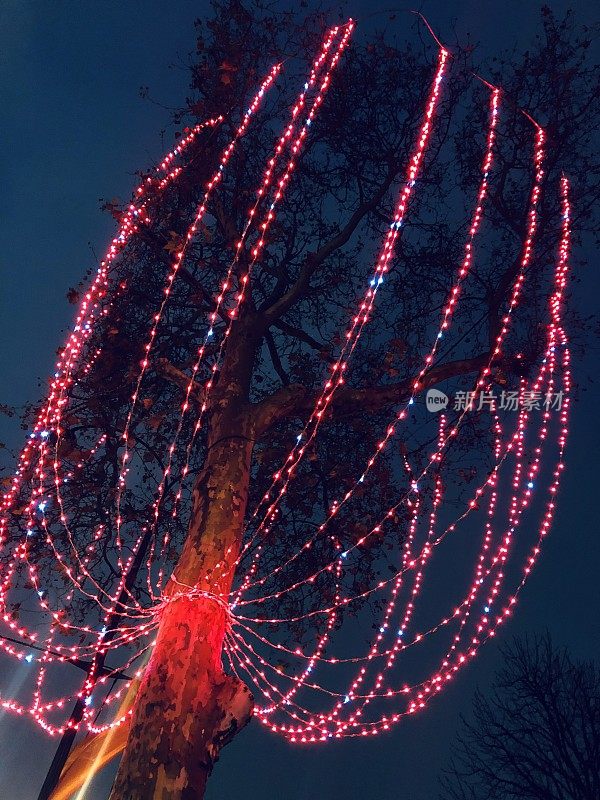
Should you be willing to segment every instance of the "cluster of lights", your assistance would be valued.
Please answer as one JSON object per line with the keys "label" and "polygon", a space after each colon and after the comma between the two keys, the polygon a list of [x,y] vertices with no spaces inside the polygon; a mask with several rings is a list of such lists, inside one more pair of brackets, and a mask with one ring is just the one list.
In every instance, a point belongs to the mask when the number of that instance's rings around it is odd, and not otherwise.
{"label": "cluster of lights", "polygon": [[[56,368],[55,381],[26,448],[10,491],[3,498],[3,534],[8,530],[9,512],[38,449],[34,472],[37,485],[32,491],[28,508],[28,538],[39,525],[56,561],[74,587],[65,600],[69,603],[75,590],[97,602],[105,613],[104,622],[112,620],[117,612],[152,620],[129,626],[111,625],[109,646],[106,625],[96,632],[96,643],[67,647],[58,643],[52,648],[52,632],[44,642],[39,660],[1,639],[4,651],[27,661],[67,661],[85,654],[94,658],[81,694],[91,706],[90,694],[95,684],[106,682],[94,676],[97,656],[147,635],[154,630],[161,597],[150,609],[142,609],[129,592],[135,606],[125,605],[121,599],[130,566],[149,527],[144,527],[127,560],[122,559],[121,515],[118,510],[115,520],[120,578],[116,591],[110,593],[102,589],[87,569],[91,554],[104,532],[104,526],[99,526],[85,555],[81,558],[69,528],[60,492],[60,483],[73,478],[72,472],[65,477],[60,476],[58,451],[61,435],[60,420],[68,400],[68,389],[75,384],[70,374],[76,367],[85,342],[91,334],[95,317],[104,314],[99,301],[107,294],[109,267],[141,223],[150,223],[143,198],[151,189],[161,191],[182,172],[182,167],[173,167],[173,162],[204,128],[223,121],[219,118],[195,127],[157,167],[158,179],[148,178],[135,192],[135,200],[122,218],[120,228],[92,286],[86,295],[71,337]],[[292,110],[292,121],[282,136],[265,172],[254,208],[250,210],[246,228],[237,245],[236,258],[229,268],[229,279],[261,199],[267,196],[277,161],[288,146],[292,153],[260,230],[260,237],[252,251],[254,263],[265,243],[266,232],[274,216],[275,207],[282,197],[311,124],[330,84],[331,73],[349,40],[354,24],[350,22],[329,31],[304,88]],[[273,68],[250,105],[234,137],[224,151],[217,170],[209,182],[202,202],[167,275],[161,307],[154,316],[123,434],[124,447],[119,478],[118,507],[126,484],[129,457],[129,430],[144,375],[150,365],[150,354],[171,289],[188,247],[198,230],[212,192],[221,180],[228,161],[238,141],[244,134],[263,97],[281,69],[280,63]],[[51,609],[39,584],[35,564],[29,563],[26,539],[13,546],[12,556],[2,578],[3,604],[19,563],[27,562],[29,576],[44,611],[48,612],[63,632],[95,633],[90,627],[71,624],[61,609]],[[58,551],[46,521],[46,509],[51,502],[45,463],[50,455],[54,472],[54,488],[75,567]],[[42,727],[52,732],[61,731],[46,723],[40,711],[49,709],[38,702],[44,668],[36,680],[35,701],[30,711]],[[339,36],[339,41],[317,92],[315,86],[332,45]],[[294,137],[307,97],[312,91],[314,95],[311,107],[298,135]],[[241,280],[236,299],[238,308],[242,301],[248,275]],[[100,352],[99,348],[81,368],[86,375]],[[230,285],[226,279],[221,294],[215,300],[219,308]],[[10,628],[18,628],[8,613],[3,616]],[[91,581],[97,595],[83,587],[86,580]],[[22,638],[31,638],[24,627],[18,629]],[[5,701],[14,711],[19,708],[15,701]],[[102,438],[87,456],[91,456],[103,443]],[[188,393],[181,414],[190,406]],[[50,453],[49,439],[54,441],[54,453]],[[174,442],[168,451],[171,458],[175,447]],[[61,698],[61,709],[68,698]],[[213,312],[211,324],[217,320]],[[229,317],[235,318],[235,308]],[[200,347],[199,360],[204,353]]]}
{"label": "cluster of lights", "polygon": [[[507,310],[502,318],[500,331],[497,336],[488,361],[478,375],[474,389],[475,394],[484,392],[488,386],[493,364],[501,354],[502,345],[508,333],[514,310],[517,306],[531,257],[538,218],[537,211],[544,174],[543,166],[544,154],[544,131],[538,127],[536,131],[536,141],[534,153],[535,176],[529,204],[527,231],[517,274],[513,284]],[[418,490],[419,485],[430,469],[439,459],[446,448],[458,435],[462,422],[469,409],[465,408],[439,445],[422,471],[411,484],[407,492],[385,514],[375,526],[341,554],[344,559],[351,553],[361,547],[372,536],[379,533],[387,518],[392,517],[399,507]],[[322,566],[308,577],[298,581],[276,592],[246,601],[240,601],[240,605],[277,598],[308,583],[313,583],[318,576],[333,566],[331,562]],[[264,584],[268,578],[262,578],[251,583],[245,580],[244,587],[249,588]],[[376,450],[369,462],[372,463],[385,444],[383,440],[377,444]],[[483,490],[481,486],[472,502],[476,504]],[[298,552],[298,554],[311,547],[311,539]],[[280,568],[276,567],[268,577],[279,572]],[[390,581],[384,581],[377,586],[381,588]],[[365,596],[374,590],[369,590],[360,596]],[[319,531],[323,530],[325,522],[319,527]],[[345,602],[350,603],[351,599],[347,598]],[[362,476],[357,482],[362,482]]]}
{"label": "cluster of lights", "polygon": [[[8,535],[9,516],[25,477],[33,470],[37,484],[32,490],[27,509],[27,536],[13,547],[1,576],[0,593],[0,607],[7,606],[7,593],[19,564],[28,561],[28,542],[40,524],[45,533],[45,539],[58,564],[76,589],[97,602],[105,612],[105,621],[111,618],[124,585],[128,570],[144,534],[139,539],[126,563],[120,559],[121,577],[116,592],[108,593],[95,582],[86,568],[95,544],[103,533],[100,525],[83,560],[70,533],[60,494],[60,486],[69,476],[62,477],[58,471],[60,464],[61,418],[68,400],[67,393],[74,383],[72,374],[78,365],[85,344],[91,334],[95,320],[108,312],[101,304],[108,292],[110,268],[140,225],[150,223],[148,204],[181,174],[183,168],[172,164],[197,138],[201,131],[215,126],[222,121],[222,116],[193,127],[163,159],[156,169],[156,177],[148,176],[135,190],[133,200],[122,216],[117,234],[112,241],[93,281],[82,300],[73,329],[56,365],[48,396],[21,456],[10,488],[3,496],[0,523],[0,545],[9,546]],[[45,462],[49,455],[52,462],[55,492],[61,511],[61,521],[67,533],[69,545],[77,563],[76,570],[69,567],[57,549],[46,523],[45,512],[48,505]],[[98,632],[95,645],[65,647],[59,644],[52,645],[52,632],[44,642],[40,659],[25,650],[11,647],[17,656],[28,661],[68,661],[86,654],[96,658],[102,651],[103,629]],[[262,99],[280,72],[281,65],[277,64],[269,73],[249,107],[232,141],[224,152],[220,167],[224,166],[239,139],[245,132]],[[93,633],[88,627],[70,624],[60,609],[51,609],[46,599],[46,594],[38,582],[35,565],[29,562],[28,572],[41,608],[65,631],[78,631],[85,634]],[[140,627],[116,626],[111,631],[111,648],[127,644],[148,633],[154,624],[143,623]],[[52,732],[61,731],[47,724],[36,702],[30,711],[41,726]],[[94,595],[83,588],[84,579],[91,579],[99,593]],[[102,438],[87,456],[92,457],[102,442]],[[221,168],[213,177],[213,185],[220,180]],[[81,366],[85,375],[90,369],[89,361]],[[4,613],[4,620],[12,627],[10,614]],[[44,670],[39,670],[37,695]],[[19,628],[21,637],[26,639],[25,629]],[[101,598],[104,593],[108,602],[105,606]],[[52,439],[55,443],[51,453],[49,443]],[[169,280],[164,294],[169,294]],[[10,701],[11,708],[16,708],[15,701]],[[8,644],[2,640],[5,653]]]}
{"label": "cluster of lights", "polygon": [[[426,154],[450,53],[442,46],[423,117],[390,225],[370,279],[352,317],[341,348],[304,427],[250,519],[247,541],[236,559],[238,584],[230,599],[188,586],[173,594],[165,591],[163,566],[152,572],[153,563],[161,564],[170,539],[166,529],[157,543],[161,508],[197,380],[210,343],[219,339],[192,428],[183,449],[180,487],[188,472],[194,443],[203,423],[226,341],[241,312],[253,270],[263,254],[275,217],[354,26],[353,20],[329,30],[263,173],[207,319],[207,330],[198,349],[148,520],[129,549],[124,546],[121,507],[131,467],[130,441],[134,414],[175,282],[235,149],[281,69],[277,63],[262,83],[220,159],[166,275],[160,305],[152,317],[123,430],[114,521],[118,579],[113,591],[101,587],[90,568],[110,525],[97,525],[84,549],[69,526],[62,489],[107,442],[103,433],[82,461],[62,472],[60,452],[65,416],[73,386],[91,370],[102,349],[85,354],[95,324],[109,313],[111,266],[134,234],[151,221],[152,205],[186,168],[176,162],[201,134],[222,122],[222,116],[193,127],[140,185],[120,218],[118,231],[78,309],[75,326],[59,358],[50,388],[0,508],[0,549],[7,555],[0,578],[0,619],[8,633],[0,638],[0,651],[21,663],[37,665],[31,705],[0,696],[0,707],[19,715],[28,714],[51,735],[82,726],[95,733],[124,723],[132,711],[97,725],[96,690],[104,707],[123,698],[131,680],[107,692],[110,680],[136,669],[140,656],[151,648],[162,608],[178,597],[210,597],[226,607],[231,624],[226,632],[224,654],[232,671],[250,681],[260,698],[256,717],[270,729],[297,743],[377,734],[427,705],[510,616],[552,523],[566,442],[570,386],[569,347],[560,316],[567,276],[570,241],[569,184],[562,177],[562,229],[545,355],[535,379],[521,381],[521,390],[552,393],[559,379],[565,400],[558,414],[558,453],[537,538],[526,559],[516,589],[507,589],[507,567],[522,518],[534,498],[553,416],[550,406],[543,411],[534,444],[528,438],[531,411],[522,405],[514,432],[504,441],[500,418],[494,413],[493,467],[462,511],[443,531],[438,530],[443,491],[442,466],[445,453],[458,438],[467,409],[453,422],[440,414],[437,443],[424,468],[416,472],[404,456],[408,487],[367,533],[345,548],[329,533],[335,555],[308,575],[271,592],[261,589],[307,553],[367,477],[420,393],[448,330],[473,263],[475,242],[484,214],[494,159],[500,91],[491,85],[487,133],[479,185],[461,262],[441,314],[439,326],[410,391],[352,486],[333,504],[317,531],[267,575],[260,575],[263,536],[275,525],[280,505],[340,386],[391,265]],[[410,633],[433,555],[466,518],[474,518],[486,499],[482,536],[471,584],[457,606],[422,632]],[[475,395],[490,390],[492,368],[499,362],[532,257],[544,171],[544,131],[536,125],[534,177],[519,268],[488,360],[475,378]],[[344,573],[368,540],[381,532],[403,505],[409,513],[399,566],[392,575],[353,595],[343,592]],[[337,656],[329,653],[344,610],[351,603],[388,592],[374,639],[363,655]],[[329,605],[284,617],[260,616],[254,609],[312,585],[325,571],[335,575],[335,594]],[[399,682],[395,669],[403,652],[446,630],[454,632],[438,665],[427,677],[411,685]],[[31,631],[10,612],[9,594],[24,572],[40,608],[51,624],[45,637]],[[75,663],[85,659],[88,666],[81,687],[71,695],[45,701],[42,690],[50,665]],[[55,608],[39,578],[32,541],[41,539],[70,587],[61,608]],[[326,621],[312,648],[288,647],[278,633],[288,625],[319,616]],[[150,541],[146,574],[150,604],[144,605],[129,591],[127,578],[144,541]],[[76,593],[97,604],[104,620],[99,630],[69,618],[68,609]],[[10,537],[11,513],[24,488],[29,492],[25,513],[25,535],[14,543]],[[54,725],[48,718],[78,698],[85,704],[82,720]],[[499,475],[512,466],[507,521],[499,520]],[[358,664],[356,674],[340,689],[331,674],[341,664]],[[66,553],[53,537],[49,516],[51,505],[65,532]],[[285,654],[298,665],[297,671],[271,662],[265,653]],[[327,712],[302,706],[305,695],[332,703]],[[107,654],[125,651],[118,669],[103,666]],[[379,701],[397,700],[394,712],[379,716]],[[80,644],[63,644],[57,634],[81,635]],[[174,496],[171,515],[176,516],[182,488]],[[422,488],[429,482],[432,492],[430,508]],[[246,554],[251,562],[244,575],[241,566]],[[321,684],[314,678],[318,668],[325,672]],[[124,282],[111,291],[126,291]]]}
{"label": "cluster of lights", "polygon": [[[388,229],[374,272],[349,328],[345,334],[344,344],[339,355],[331,367],[332,376],[327,379],[313,410],[281,468],[274,474],[272,484],[263,497],[263,503],[270,500],[275,487],[279,486],[275,499],[270,504],[257,528],[255,536],[263,530],[268,531],[268,521],[275,518],[278,505],[311,441],[315,438],[320,423],[334,397],[337,388],[344,383],[344,373],[364,327],[369,320],[378,290],[384,281],[384,277],[389,270],[399,232],[404,222],[409,203],[426,151],[432,128],[434,115],[448,58],[448,52],[441,48],[434,81],[427,101],[425,115],[420,129],[417,145],[408,165],[406,180],[403,186],[397,203],[393,220]],[[262,502],[254,513],[253,518],[258,515],[262,507]]]}
{"label": "cluster of lights", "polygon": [[[223,119],[219,117],[195,126],[163,160],[156,170],[156,177],[148,176],[134,191],[134,200],[123,213],[116,236],[112,240],[106,253],[89,288],[81,300],[74,326],[56,364],[47,399],[40,411],[27,443],[23,449],[9,489],[3,494],[0,506],[0,548],[6,543],[8,522],[7,513],[13,506],[25,475],[31,470],[36,448],[40,450],[39,458],[44,459],[45,444],[51,433],[50,419],[60,418],[60,409],[65,403],[63,396],[67,388],[72,384],[71,371],[77,363],[85,342],[89,338],[96,315],[104,313],[101,300],[106,296],[110,268],[140,225],[150,222],[147,207],[150,199],[160,192],[179,175],[181,168],[176,168],[166,172],[175,157],[183,153],[201,131],[219,124]],[[14,566],[13,562],[5,572],[0,589],[0,602],[1,606]],[[84,374],[90,370],[90,362],[99,356],[97,351],[82,368]],[[53,433],[60,434],[59,428]]]}
{"label": "cluster of lights", "polygon": [[[562,352],[561,374],[565,400],[559,414],[558,455],[537,540],[525,562],[519,584],[500,607],[501,590],[512,541],[523,512],[530,504],[542,462],[543,446],[548,436],[552,414],[549,407],[543,412],[536,445],[525,457],[525,434],[530,411],[521,410],[515,433],[502,452],[500,423],[496,416],[494,451],[497,464],[483,487],[477,489],[465,512],[440,535],[433,539],[431,532],[435,522],[435,510],[439,502],[437,483],[426,542],[419,556],[404,555],[402,568],[395,578],[390,600],[375,642],[366,656],[347,659],[322,657],[321,650],[311,657],[298,649],[293,651],[270,641],[247,625],[251,622],[264,624],[265,620],[242,618],[241,627],[276,650],[283,650],[289,654],[330,664],[369,661],[382,656],[386,657],[385,666],[377,673],[373,689],[368,694],[358,692],[367,675],[367,663],[361,666],[358,675],[346,691],[335,693],[313,682],[303,681],[304,688],[319,689],[321,693],[339,695],[329,714],[317,714],[289,702],[289,697],[269,680],[267,662],[248,645],[242,646],[238,634],[237,647],[230,644],[230,658],[237,658],[258,689],[263,686],[263,694],[268,703],[257,715],[265,725],[294,741],[322,741],[331,737],[372,735],[387,729],[403,717],[420,709],[476,654],[483,643],[494,636],[498,628],[510,615],[520,592],[541,551],[541,545],[551,526],[561,474],[564,467],[563,456],[567,435],[570,383],[568,342],[561,326],[560,307],[566,282],[570,234],[569,225],[568,181],[564,177],[561,185],[563,205],[563,229],[556,272],[556,289],[550,300],[551,323],[549,327],[547,349],[538,376],[530,383],[533,391],[552,393],[556,368],[556,352],[559,346]],[[453,612],[427,631],[415,634],[410,642],[403,641],[414,598],[422,581],[423,566],[430,553],[456,525],[476,508],[487,487],[490,491],[483,543],[478,559],[473,583],[466,597]],[[453,622],[458,622],[458,630],[438,670],[419,684],[412,686],[384,687],[384,677],[400,653]],[[494,549],[492,524],[497,503],[498,472],[508,453],[513,453],[514,461],[511,481],[513,489],[508,515],[508,529],[498,538]],[[418,570],[395,643],[388,649],[380,649],[379,645],[389,627],[389,618],[396,601],[396,585],[402,573]],[[362,721],[362,713],[369,701],[397,696],[404,697],[405,709],[369,722]],[[471,624],[474,603],[487,584],[487,596],[483,602],[479,620]],[[281,706],[280,710],[294,722],[278,724],[273,721],[273,712]],[[414,530],[412,521],[406,545],[412,546]],[[529,238],[524,247],[524,260],[529,259]],[[250,654],[260,662],[249,667]],[[341,713],[347,708],[353,709],[345,719]],[[471,639],[466,639],[466,630],[472,630]],[[320,613],[332,613],[333,609],[323,609]]]}
{"label": "cluster of lights", "polygon": [[[354,25],[351,20],[344,28],[336,49],[327,66],[318,92],[314,95],[309,111],[298,131],[298,125],[309,92],[313,90],[333,43],[342,29],[337,26],[331,29],[324,41],[321,51],[313,64],[309,77],[291,110],[291,120],[277,142],[256,193],[255,203],[249,210],[243,231],[235,246],[235,256],[229,266],[219,294],[213,298],[213,309],[209,316],[210,325],[197,354],[186,389],[176,432],[169,450],[169,455],[154,507],[154,525],[158,523],[159,504],[163,494],[166,480],[171,471],[173,455],[183,427],[184,417],[190,407],[190,397],[208,345],[215,333],[215,326],[228,292],[232,287],[234,270],[256,217],[262,200],[267,198],[273,181],[275,170],[282,155],[288,149],[290,153],[289,159],[275,186],[274,194],[261,220],[257,223],[258,239],[251,247],[251,255],[244,273],[238,277],[238,285],[216,355],[213,359],[209,377],[202,389],[202,399],[192,435],[188,441],[181,477],[185,478],[189,470],[190,460],[196,438],[203,425],[215,374],[220,366],[226,341],[232,329],[233,322],[238,316],[253,269],[265,247],[267,234],[274,220],[277,207],[281,201],[312,123],[329,87],[332,73],[353,31]],[[181,489],[175,497],[172,513],[176,517],[178,503],[181,498]],[[162,543],[163,551],[168,543],[167,531]],[[163,582],[160,572],[159,583]]]}
{"label": "cluster of lights", "polygon": [[[498,115],[499,90],[492,87],[491,101],[486,150],[482,166],[482,176],[465,250],[465,255],[455,283],[450,292],[442,312],[440,326],[431,349],[424,360],[424,365],[413,385],[409,398],[397,414],[397,418],[388,427],[374,454],[368,461],[364,470],[352,487],[348,489],[341,501],[334,501],[329,516],[319,527],[317,535],[321,535],[329,521],[353,495],[357,487],[363,483],[368,473],[389,441],[396,434],[399,421],[407,420],[408,412],[421,386],[421,380],[432,365],[440,341],[449,328],[462,284],[472,264],[474,240],[479,228],[483,212],[483,204],[487,194]],[[269,518],[274,520],[278,503],[285,493],[293,472],[306,450],[307,444],[314,438],[321,416],[324,394],[328,388],[327,404],[331,401],[335,388],[343,382],[343,377],[333,384],[328,380],[323,393],[317,401],[311,418],[297,439],[297,445],[287,457],[286,462],[292,462],[292,466],[287,468],[287,477],[278,494],[276,501],[272,503],[258,528],[257,534]],[[444,63],[442,50],[440,66],[427,107],[426,119],[422,130],[417,153],[412,160],[407,183],[403,190],[396,219],[389,232],[399,230],[397,220],[402,218],[406,205],[406,197],[416,174],[413,170],[421,156],[434,106],[432,102],[438,89]],[[237,596],[255,585],[264,583],[266,579],[251,580],[256,571],[261,548],[255,550],[253,563]],[[370,283],[374,288],[368,299],[374,301],[380,278],[373,278]],[[348,364],[340,357],[332,369],[343,371]],[[303,551],[299,552],[283,565],[274,568],[277,573],[282,571]],[[314,428],[308,437],[305,433],[312,419],[316,420]],[[274,484],[285,472],[281,469],[275,476]],[[390,259],[386,240],[385,257]],[[312,545],[312,539],[304,547],[308,550]],[[361,325],[369,318],[365,316]],[[263,499],[268,499],[268,492]],[[299,447],[300,442],[306,443]]]}

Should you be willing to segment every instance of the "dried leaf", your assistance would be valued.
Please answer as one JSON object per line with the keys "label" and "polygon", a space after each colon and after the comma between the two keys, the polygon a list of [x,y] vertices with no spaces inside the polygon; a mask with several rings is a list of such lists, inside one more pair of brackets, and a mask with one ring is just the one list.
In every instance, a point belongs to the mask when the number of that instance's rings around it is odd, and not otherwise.
{"label": "dried leaf", "polygon": [[183,238],[176,232],[171,230],[169,233],[169,239],[167,243],[163,249],[168,252],[173,253],[178,252],[181,248],[183,244]]}

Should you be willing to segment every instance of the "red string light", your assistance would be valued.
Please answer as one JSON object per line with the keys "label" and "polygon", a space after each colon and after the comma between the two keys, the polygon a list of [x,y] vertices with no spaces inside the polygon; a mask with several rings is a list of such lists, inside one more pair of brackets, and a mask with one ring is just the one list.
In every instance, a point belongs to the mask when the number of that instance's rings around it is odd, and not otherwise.
{"label": "red string light", "polygon": [[[520,410],[512,434],[493,409],[492,466],[458,515],[439,531],[444,491],[444,458],[463,431],[467,405],[454,421],[440,414],[437,441],[423,468],[415,469],[404,455],[406,488],[369,531],[345,548],[327,526],[371,475],[374,465],[405,421],[450,328],[474,259],[474,244],[483,219],[493,169],[500,91],[491,85],[487,132],[478,189],[462,257],[435,334],[408,396],[387,426],[357,480],[332,505],[318,529],[267,574],[260,574],[265,535],[275,524],[279,507],[345,376],[395,254],[396,245],[427,154],[449,55],[442,45],[416,142],[389,227],[367,288],[357,302],[341,348],[306,423],[250,519],[245,544],[237,560],[237,587],[229,598],[180,584],[174,593],[163,592],[165,555],[170,531],[159,531],[161,505],[166,502],[167,481],[181,452],[180,488],[189,471],[194,442],[202,426],[227,338],[241,312],[253,271],[259,262],[299,158],[354,28],[352,20],[328,31],[265,169],[207,320],[207,330],[196,355],[147,522],[125,550],[121,506],[131,468],[130,433],[143,382],[153,363],[156,340],[178,275],[236,147],[280,71],[277,64],[261,84],[204,189],[202,200],[168,270],[158,308],[152,316],[123,429],[112,545],[117,549],[117,579],[112,587],[103,587],[91,566],[110,524],[97,524],[84,548],[71,528],[63,495],[65,481],[75,481],[86,459],[65,470],[60,454],[65,416],[74,386],[91,371],[102,347],[83,358],[95,325],[105,317],[111,301],[111,267],[141,225],[150,222],[154,202],[186,169],[176,163],[192,143],[223,120],[219,117],[193,127],[140,185],[120,218],[118,231],[78,309],[74,328],[58,360],[53,380],[0,509],[0,546],[6,557],[0,581],[0,622],[8,633],[0,638],[0,651],[24,666],[33,662],[31,703],[0,695],[0,707],[18,715],[28,715],[51,736],[72,727],[98,732],[124,723],[132,712],[98,723],[96,705],[106,708],[119,701],[130,685],[132,672],[141,675],[140,656],[151,649],[161,613],[177,597],[207,597],[225,607],[229,623],[223,655],[232,671],[247,678],[257,692],[257,718],[271,730],[296,743],[378,734],[426,705],[473,658],[511,614],[551,526],[564,463],[571,384],[569,347],[560,317],[568,273],[571,216],[568,179],[561,179],[562,228],[544,357],[534,378],[520,380]],[[432,563],[444,544],[453,542],[466,519],[476,525],[483,515],[474,567],[456,605],[424,626],[416,613],[429,586]],[[533,180],[519,265],[490,355],[474,382],[472,398],[483,398],[492,385],[492,369],[500,360],[523,289],[534,248],[544,172],[544,131],[536,125]],[[398,551],[398,567],[365,589],[350,591],[344,583],[349,565],[359,560],[362,547],[385,529],[401,506],[407,510],[407,533]],[[335,635],[349,606],[373,596],[383,600],[376,634],[363,654],[336,652]],[[553,424],[558,427],[556,455],[537,536],[515,581],[516,542],[542,477]],[[332,574],[333,600],[288,616],[260,615],[260,608],[310,588],[325,573]],[[50,699],[43,694],[50,669],[83,662],[86,674],[77,689]],[[34,538],[46,543],[46,553],[69,588],[60,604],[40,581]],[[435,661],[408,684],[400,675],[403,660],[426,640],[441,644]],[[34,629],[10,612],[10,598],[24,591],[23,575],[48,626]],[[334,554],[306,575],[286,583],[287,571],[327,535]],[[186,440],[184,422],[208,346],[219,335],[216,354],[202,389],[199,412]],[[145,575],[150,601],[143,603],[129,589],[126,581],[140,547],[150,537]],[[290,645],[281,633],[297,622],[317,617],[325,621],[312,646]],[[565,402],[558,411],[545,403],[532,437],[533,410],[523,403],[528,392],[551,398],[559,386]],[[99,629],[70,615],[73,598],[85,598],[96,606],[104,623]],[[9,516],[21,492],[26,493],[25,536],[12,541]],[[54,722],[76,697],[86,704],[81,722]],[[505,519],[499,499],[503,480],[511,487]],[[100,435],[86,457],[91,460],[106,445],[106,434]],[[111,678],[129,676],[115,692],[108,689]],[[284,667],[271,660],[284,653],[293,663]],[[170,508],[175,517],[182,494],[178,488]],[[250,250],[243,271],[236,270],[245,247]],[[52,525],[61,523],[64,539],[54,537]],[[58,505],[51,521],[46,508],[52,500]],[[120,663],[111,668],[103,663],[108,655]],[[245,556],[251,561],[245,575],[241,568]],[[75,645],[64,638],[75,634],[81,638]],[[268,590],[277,576],[278,588]],[[385,701],[393,711],[381,711]]]}

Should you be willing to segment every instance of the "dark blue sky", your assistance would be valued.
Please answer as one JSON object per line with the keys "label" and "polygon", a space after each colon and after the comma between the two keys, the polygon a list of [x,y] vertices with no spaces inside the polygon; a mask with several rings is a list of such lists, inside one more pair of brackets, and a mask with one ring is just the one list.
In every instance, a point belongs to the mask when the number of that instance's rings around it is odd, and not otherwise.
{"label": "dark blue sky", "polygon": [[[39,383],[51,370],[55,353],[73,313],[64,296],[103,251],[113,228],[111,218],[99,211],[98,198],[129,197],[135,168],[145,167],[164,151],[160,130],[167,128],[166,144],[172,143],[168,111],[139,98],[138,87],[148,85],[153,96],[166,106],[178,106],[186,93],[187,73],[175,65],[194,45],[193,18],[207,12],[206,0],[127,0],[4,0],[0,5],[0,106],[2,110],[0,221],[1,296],[0,301],[0,403],[19,405],[40,395]],[[436,773],[445,760],[461,709],[467,709],[476,684],[485,685],[500,659],[494,643],[425,714],[409,720],[389,736],[370,741],[351,741],[315,749],[287,746],[255,724],[226,749],[213,777],[209,798],[227,800],[239,797],[296,800],[428,800],[435,796]],[[598,512],[596,507],[600,401],[591,386],[575,405],[568,471],[554,530],[538,569],[529,584],[510,632],[538,631],[547,626],[558,642],[568,645],[578,657],[600,657]],[[442,40],[470,35],[487,58],[512,45],[524,50],[539,25],[538,4],[506,0],[473,0],[462,2],[428,0],[421,7]],[[0,716],[0,797],[21,800],[34,798],[55,746],[26,722]],[[575,299],[583,311],[593,311],[600,286],[593,264],[583,270]],[[15,448],[23,435],[16,421],[0,417],[0,440]],[[347,2],[348,13],[359,19],[393,2]],[[598,353],[590,348],[586,363],[575,363],[576,380],[594,374]],[[581,0],[575,4],[581,22],[594,22],[593,2]],[[100,784],[86,795],[92,800],[107,796]],[[565,10],[569,3],[549,2],[554,11]],[[374,24],[368,20],[362,35]]]}

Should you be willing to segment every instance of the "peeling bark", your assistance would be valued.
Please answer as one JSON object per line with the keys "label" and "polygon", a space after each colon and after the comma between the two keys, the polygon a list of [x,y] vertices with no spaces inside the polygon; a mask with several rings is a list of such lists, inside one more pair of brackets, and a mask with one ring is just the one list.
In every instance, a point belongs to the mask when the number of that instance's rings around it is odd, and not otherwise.
{"label": "peeling bark", "polygon": [[137,699],[128,741],[111,796],[115,800],[197,800],[203,797],[207,780],[222,748],[250,719],[253,706],[251,693],[238,679],[223,672],[221,664],[221,647],[227,623],[227,611],[212,599],[180,597],[169,604],[162,620],[156,646],[149,665],[145,672]]}
{"label": "peeling bark", "polygon": [[221,657],[223,642],[229,622],[227,603],[239,551],[248,496],[254,425],[248,402],[248,389],[257,341],[249,326],[240,325],[229,344],[221,374],[212,398],[207,459],[194,487],[192,513],[188,532],[175,572],[164,594],[169,598],[163,607],[154,650],[143,677],[133,713],[128,740],[111,795],[111,800],[197,800],[204,796],[206,782],[223,746],[251,719],[254,701],[248,688],[234,676],[224,674]]}

